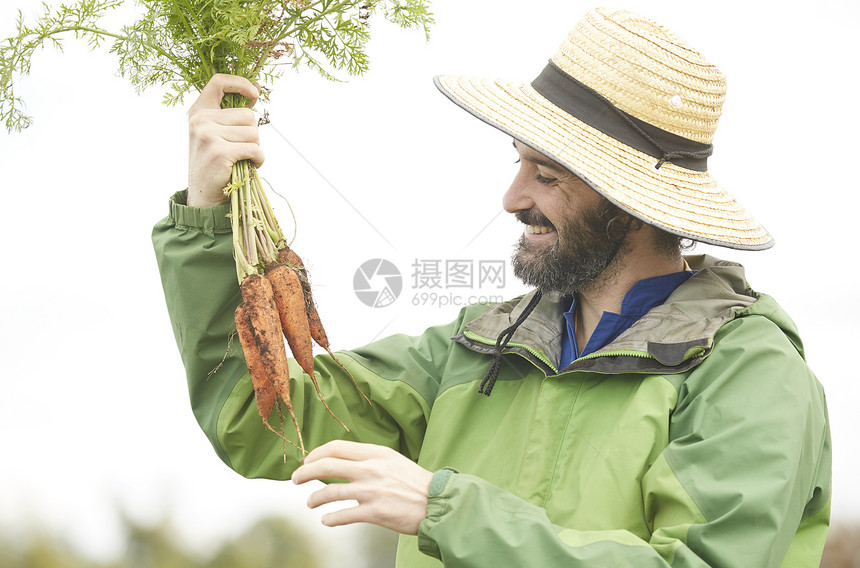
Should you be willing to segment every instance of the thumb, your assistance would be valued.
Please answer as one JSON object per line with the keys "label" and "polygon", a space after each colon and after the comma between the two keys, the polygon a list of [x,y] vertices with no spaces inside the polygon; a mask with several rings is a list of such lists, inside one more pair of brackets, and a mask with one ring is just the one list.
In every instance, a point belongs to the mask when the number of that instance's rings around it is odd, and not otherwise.
{"label": "thumb", "polygon": [[228,93],[236,93],[241,95],[250,100],[249,107],[253,106],[260,94],[259,88],[252,83],[246,78],[234,75],[224,74],[216,74],[209,81],[202,91],[200,95],[191,108],[190,113],[203,109],[216,109],[220,108],[222,97]]}

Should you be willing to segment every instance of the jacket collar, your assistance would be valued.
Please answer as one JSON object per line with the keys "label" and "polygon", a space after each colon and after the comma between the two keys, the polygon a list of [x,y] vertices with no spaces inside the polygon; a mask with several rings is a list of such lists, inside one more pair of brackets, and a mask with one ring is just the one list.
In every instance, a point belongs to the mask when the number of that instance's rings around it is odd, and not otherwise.
{"label": "jacket collar", "polygon": [[[685,257],[691,269],[699,271],[675,290],[663,304],[652,309],[612,342],[589,356],[575,361],[564,371],[582,368],[605,372],[682,372],[696,365],[709,353],[717,330],[737,315],[738,311],[755,303],[759,296],[748,287],[742,265],[704,255]],[[505,352],[518,352],[550,374],[558,373],[557,365],[561,355],[562,314],[568,307],[560,294],[545,294],[534,311],[514,333]],[[484,353],[490,353],[500,332],[512,324],[534,294],[530,293],[495,306],[465,326],[465,331],[453,339],[473,350]]]}

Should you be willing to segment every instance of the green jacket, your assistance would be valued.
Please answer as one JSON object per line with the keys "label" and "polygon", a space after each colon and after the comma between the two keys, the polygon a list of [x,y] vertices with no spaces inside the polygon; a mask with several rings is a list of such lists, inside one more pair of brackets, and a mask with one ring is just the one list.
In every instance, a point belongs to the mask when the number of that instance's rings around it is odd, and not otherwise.
{"label": "green jacket", "polygon": [[[325,411],[307,377],[291,362],[293,401],[308,448],[338,437],[389,446],[434,472],[426,515],[417,537],[400,537],[397,566],[415,568],[501,566],[569,567],[584,566],[818,566],[829,522],[832,459],[824,390],[807,367],[795,325],[771,298],[749,289],[741,266],[702,256],[687,259],[699,272],[608,346],[558,371],[563,304],[548,294],[512,337],[491,397],[477,394],[499,331],[511,324],[525,304],[519,299],[491,307],[476,304],[463,309],[456,320],[414,337],[396,335],[337,355],[374,402],[369,406],[330,356],[317,356],[318,381],[331,408],[352,430],[348,433]],[[297,464],[297,454],[284,464],[282,443],[261,425],[240,348],[226,349],[239,297],[225,207],[202,209],[184,207],[182,193],[172,199],[169,216],[154,227],[153,237],[171,321],[186,370],[193,412],[221,460],[244,476],[288,479]]]}

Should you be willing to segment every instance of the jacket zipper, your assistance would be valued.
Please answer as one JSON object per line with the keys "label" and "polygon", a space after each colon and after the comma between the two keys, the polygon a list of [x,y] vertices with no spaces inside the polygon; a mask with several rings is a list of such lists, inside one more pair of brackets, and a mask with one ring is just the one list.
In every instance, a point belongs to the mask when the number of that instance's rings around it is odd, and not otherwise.
{"label": "jacket zipper", "polygon": [[[654,359],[652,355],[646,352],[629,350],[615,350],[615,351],[592,353],[588,355],[577,358],[574,362],[587,360],[607,356],[625,356]],[[545,355],[542,351],[524,344],[514,343],[510,342],[507,347],[514,346],[525,350],[531,354],[557,374],[559,371],[556,367]],[[495,346],[495,342],[468,330],[464,330],[464,335],[470,339],[477,341],[486,345]]]}
{"label": "jacket zipper", "polygon": [[[613,350],[615,351],[597,352],[575,359],[567,368],[574,366],[580,362],[605,357],[619,356],[626,357],[632,357],[656,360],[654,356],[647,352],[631,350]],[[559,374],[559,369],[545,355],[542,350],[536,349],[527,345],[516,343],[508,343],[508,347],[515,347],[524,350],[530,354],[547,368],[551,370],[553,374]],[[495,346],[495,341],[479,335],[468,330],[464,330],[464,336],[474,341],[490,346]],[[703,355],[707,350],[703,348],[698,349],[693,349],[685,355],[682,362]]]}
{"label": "jacket zipper", "polygon": [[[581,361],[586,361],[603,357],[621,356],[624,357],[636,357],[645,359],[658,360],[652,354],[643,351],[625,350],[613,350],[615,351],[597,352],[575,359],[567,368],[575,367],[576,364]],[[703,347],[688,349],[688,351],[680,362],[676,366],[695,358],[703,355],[708,351]]]}
{"label": "jacket zipper", "polygon": [[645,358],[653,359],[654,357],[650,354],[646,352],[629,350],[615,350],[617,351],[601,352],[595,352],[575,359],[575,361],[579,361],[593,359],[604,356],[625,356]]}
{"label": "jacket zipper", "polygon": [[[558,374],[558,370],[555,366],[545,355],[542,350],[536,349],[527,345],[517,343],[509,342],[506,347],[516,347],[525,350],[551,370],[554,374]],[[490,346],[495,346],[496,342],[468,330],[464,330],[464,336],[474,341]]]}

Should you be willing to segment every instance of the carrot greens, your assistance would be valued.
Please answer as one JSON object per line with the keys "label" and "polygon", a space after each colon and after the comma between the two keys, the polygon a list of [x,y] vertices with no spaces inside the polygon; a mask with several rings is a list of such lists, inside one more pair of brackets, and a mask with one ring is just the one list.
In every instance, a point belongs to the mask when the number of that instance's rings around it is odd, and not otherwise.
{"label": "carrot greens", "polygon": [[[15,94],[13,77],[29,74],[33,53],[47,45],[61,49],[64,38],[70,36],[86,40],[93,50],[106,45],[119,59],[119,72],[139,90],[154,86],[166,86],[165,103],[176,104],[190,91],[200,91],[214,74],[227,72],[269,85],[287,66],[311,68],[332,79],[337,71],[343,70],[352,76],[367,71],[369,63],[366,48],[371,20],[379,14],[399,26],[420,28],[428,38],[433,19],[426,0],[81,0],[72,5],[62,4],[55,9],[46,4],[35,23],[28,24],[19,10],[15,35],[4,40],[0,46],[0,117],[9,131],[18,131],[30,125],[32,119],[23,111],[23,101]],[[129,5],[135,5],[140,16],[135,22],[112,30],[101,24],[104,19]]]}
{"label": "carrot greens", "polygon": [[[154,86],[165,89],[163,101],[170,106],[181,102],[187,93],[201,90],[216,73],[239,75],[259,84],[270,85],[288,68],[310,68],[333,80],[340,71],[359,76],[368,69],[367,43],[370,37],[370,24],[378,15],[399,26],[422,30],[427,38],[433,19],[426,0],[135,0],[82,0],[53,8],[46,3],[35,23],[28,23],[19,10],[15,35],[0,42],[0,118],[8,132],[21,131],[33,123],[15,89],[17,78],[30,74],[32,57],[45,46],[61,50],[66,37],[85,40],[91,49],[106,49],[118,57],[118,70],[139,92]],[[271,392],[277,392],[292,414],[285,360],[267,358],[283,349],[283,338],[273,338],[278,314],[271,287],[264,275],[281,264],[296,272],[302,285],[297,291],[305,308],[292,315],[312,321],[315,341],[330,352],[313,304],[305,267],[278,259],[293,254],[275,217],[255,166],[248,160],[233,165],[231,182],[223,190],[229,202],[237,276],[244,301],[236,316],[239,332],[248,326],[256,344],[248,347],[247,335],[242,345],[250,368],[257,361],[266,368],[254,386],[264,424],[273,407]],[[103,23],[127,12],[134,4],[138,20],[115,28]],[[239,95],[229,94],[222,99],[221,107],[245,107],[249,102]],[[293,414],[300,450],[305,454],[298,422]]]}
{"label": "carrot greens", "polygon": [[[119,71],[139,92],[156,85],[165,88],[164,104],[179,104],[190,91],[201,91],[214,74],[227,73],[245,77],[253,82],[271,85],[287,67],[313,69],[332,80],[338,71],[359,76],[369,68],[366,46],[370,36],[370,22],[378,14],[400,26],[420,28],[428,38],[433,19],[426,0],[136,0],[138,20],[113,30],[101,23],[131,2],[124,0],[80,0],[74,4],[52,8],[46,3],[35,23],[28,24],[19,10],[15,35],[0,42],[0,116],[8,132],[20,131],[30,126],[33,119],[24,112],[25,104],[15,91],[15,78],[29,74],[34,53],[46,46],[62,49],[64,39],[70,36],[86,40],[91,50],[105,47],[118,57]],[[235,165],[232,180],[224,192],[231,200],[231,215],[236,237],[234,242],[239,280],[251,273],[262,271],[263,263],[275,259],[285,240],[252,163],[242,162]],[[238,95],[227,95],[222,102],[223,107],[245,106],[248,102]]]}

